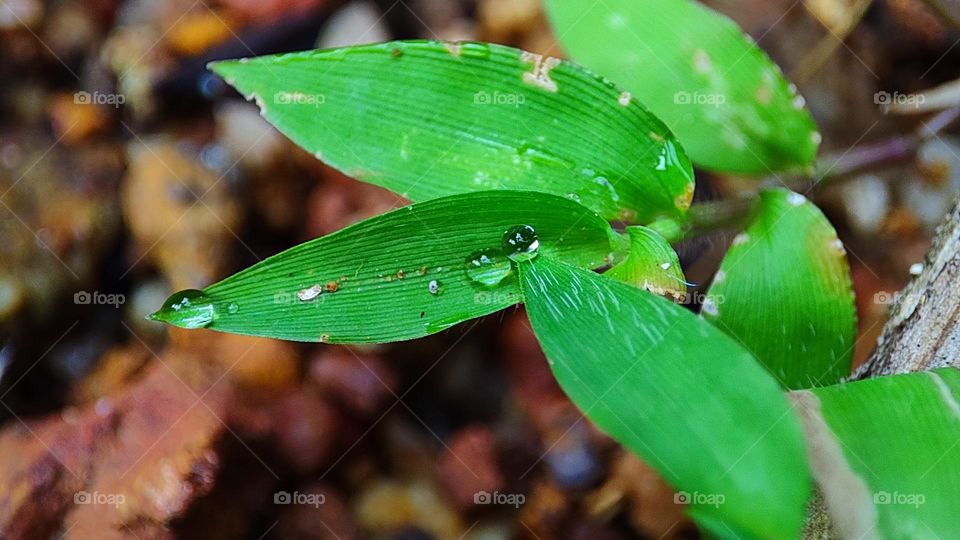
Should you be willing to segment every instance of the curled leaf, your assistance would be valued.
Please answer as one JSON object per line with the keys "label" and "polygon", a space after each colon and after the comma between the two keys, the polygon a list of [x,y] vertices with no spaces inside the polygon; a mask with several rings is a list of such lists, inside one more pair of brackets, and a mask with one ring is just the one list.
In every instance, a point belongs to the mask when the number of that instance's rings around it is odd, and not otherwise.
{"label": "curled leaf", "polygon": [[604,275],[663,296],[669,296],[681,301],[686,297],[686,281],[677,253],[663,237],[652,229],[640,226],[627,227],[629,238],[629,250],[626,259],[611,268]]}

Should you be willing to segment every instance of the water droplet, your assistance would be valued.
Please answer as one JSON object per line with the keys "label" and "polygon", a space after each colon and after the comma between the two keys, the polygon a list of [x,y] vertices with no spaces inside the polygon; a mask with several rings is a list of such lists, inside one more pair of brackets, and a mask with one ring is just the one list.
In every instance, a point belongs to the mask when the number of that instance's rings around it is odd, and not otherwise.
{"label": "water droplet", "polygon": [[507,230],[503,236],[502,247],[509,258],[517,262],[526,261],[532,259],[538,255],[539,249],[539,239],[536,231],[531,225],[518,225]]}
{"label": "water droplet", "polygon": [[238,304],[231,302],[228,306],[227,310],[229,314],[234,314],[238,313],[239,309],[239,308]]}
{"label": "water droplet", "polygon": [[924,267],[924,263],[915,263],[910,266],[909,272],[911,276],[919,276],[923,271]]}
{"label": "water droplet", "polygon": [[187,329],[194,329],[207,327],[213,322],[215,315],[214,305],[208,296],[198,290],[189,289],[175,293],[168,298],[160,310],[151,315],[150,319],[166,322],[175,326]]}
{"label": "water droplet", "polygon": [[510,261],[496,250],[486,250],[475,253],[466,259],[466,271],[469,278],[476,282],[485,286],[491,287],[497,285],[510,274],[511,270]]}
{"label": "water droplet", "polygon": [[701,313],[708,316],[715,317],[718,315],[718,307],[716,303],[710,298],[706,298],[702,304]]}
{"label": "water droplet", "polygon": [[733,245],[742,245],[748,242],[750,238],[747,233],[740,233],[735,237],[733,241]]}
{"label": "water droplet", "polygon": [[787,198],[788,202],[793,206],[800,206],[804,204],[807,200],[805,196],[801,194],[795,192],[791,192]]}
{"label": "water droplet", "polygon": [[830,242],[830,249],[836,253],[841,256],[846,255],[846,251],[843,242],[839,239],[835,239]]}
{"label": "water droplet", "polygon": [[433,295],[439,295],[441,286],[438,280],[431,280],[428,284],[428,291]]}

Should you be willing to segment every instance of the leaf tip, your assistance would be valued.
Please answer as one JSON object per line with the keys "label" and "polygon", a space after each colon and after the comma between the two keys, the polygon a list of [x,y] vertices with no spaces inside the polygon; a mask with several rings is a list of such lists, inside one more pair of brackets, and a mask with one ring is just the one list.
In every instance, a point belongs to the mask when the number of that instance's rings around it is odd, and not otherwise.
{"label": "leaf tip", "polygon": [[213,323],[215,316],[215,310],[213,302],[202,291],[190,289],[175,293],[168,298],[160,309],[147,316],[148,320],[163,322],[180,328],[189,329],[205,328]]}

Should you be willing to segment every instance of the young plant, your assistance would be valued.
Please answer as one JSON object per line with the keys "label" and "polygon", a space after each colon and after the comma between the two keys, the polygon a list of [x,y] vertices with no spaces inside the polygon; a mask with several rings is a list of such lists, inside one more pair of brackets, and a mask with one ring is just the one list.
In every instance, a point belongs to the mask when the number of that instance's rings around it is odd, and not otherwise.
{"label": "young plant", "polygon": [[[747,172],[810,168],[819,139],[801,100],[770,60],[726,18],[689,1],[548,1],[550,14],[572,55],[625,81],[626,89],[576,64],[492,44],[404,41],[213,63],[212,69],[258,105],[266,118],[297,144],[348,175],[392,190],[415,203],[292,248],[202,290],[177,292],[151,317],[178,326],[309,342],[360,344],[416,339],[522,302],[562,389],[596,425],[659,471],[678,491],[690,514],[711,535],[727,538],[795,538],[801,535],[816,486],[835,533],[848,537],[946,537],[960,530],[951,508],[960,503],[960,456],[949,451],[960,437],[960,374],[951,370],[842,385],[850,367],[856,320],[845,250],[827,219],[805,196],[784,189],[762,190],[703,301],[702,318],[672,301],[685,298],[687,282],[671,244],[690,231],[694,177],[691,161],[716,170]],[[610,222],[629,224],[621,233]]]}

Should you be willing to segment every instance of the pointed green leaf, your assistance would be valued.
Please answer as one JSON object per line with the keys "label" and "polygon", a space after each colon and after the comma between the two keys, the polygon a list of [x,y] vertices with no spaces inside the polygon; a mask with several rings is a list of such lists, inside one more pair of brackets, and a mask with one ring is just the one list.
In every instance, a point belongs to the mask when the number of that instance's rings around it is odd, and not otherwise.
{"label": "pointed green leaf", "polygon": [[538,234],[539,251],[579,266],[598,267],[610,260],[612,231],[606,221],[590,210],[572,201],[543,193],[494,191],[456,195],[401,208],[284,251],[201,291],[188,291],[175,294],[153,318],[188,328],[204,327],[219,331],[299,341],[342,343],[376,343],[413,339],[446,329],[460,322],[492,313],[521,301],[518,280],[505,253],[504,235],[513,227],[527,224]]}
{"label": "pointed green leaf", "polygon": [[520,266],[522,288],[530,320],[560,384],[585,415],[601,428],[660,472],[691,503],[689,511],[702,526],[723,537],[760,538],[797,538],[811,488],[799,423],[775,381],[735,341],[686,310],[652,294],[596,274],[542,256]]}
{"label": "pointed green leaf", "polygon": [[390,189],[416,202],[456,193],[495,189],[541,191],[577,200],[608,218],[647,221],[661,215],[684,214],[693,194],[693,173],[688,159],[666,127],[640,104],[610,82],[576,65],[502,46],[477,43],[452,44],[428,41],[406,41],[213,63],[211,68],[259,106],[263,115],[294,142],[350,176]]}
{"label": "pointed green leaf", "polygon": [[757,357],[786,388],[795,389],[833,384],[850,373],[857,321],[851,278],[844,248],[831,224],[818,208],[801,195],[784,189],[762,191],[754,218],[746,231],[737,236],[724,259],[704,302],[702,314],[705,318],[737,339]]}
{"label": "pointed green leaf", "polygon": [[627,227],[629,238],[629,249],[627,257],[604,275],[660,295],[669,295],[681,301],[686,295],[686,282],[677,253],[667,241],[658,233],[650,228],[639,226]]}
{"label": "pointed green leaf", "polygon": [[670,126],[694,162],[712,170],[765,174],[773,171],[809,167],[814,160],[820,139],[812,120],[795,88],[785,81],[779,68],[728,18],[693,0],[547,0],[548,12],[565,49],[575,60],[620,82]]}
{"label": "pointed green leaf", "polygon": [[931,372],[893,376],[792,393],[791,397],[804,423],[814,474],[835,529],[847,538],[874,539],[937,539],[956,538],[960,532],[960,514],[956,511],[960,502],[960,372],[951,367]]}

